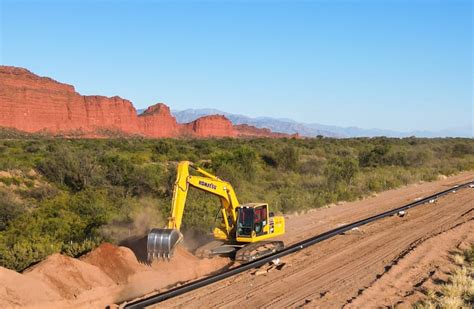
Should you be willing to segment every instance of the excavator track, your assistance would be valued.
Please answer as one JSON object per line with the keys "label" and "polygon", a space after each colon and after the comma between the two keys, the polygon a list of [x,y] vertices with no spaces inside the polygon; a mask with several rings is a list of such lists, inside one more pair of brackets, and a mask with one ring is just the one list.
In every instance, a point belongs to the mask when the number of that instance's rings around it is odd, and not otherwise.
{"label": "excavator track", "polygon": [[195,253],[194,253],[197,257],[202,259],[205,258],[210,258],[216,255],[213,251],[215,249],[223,245],[225,241],[216,240],[214,240],[196,249]]}
{"label": "excavator track", "polygon": [[235,261],[242,263],[246,263],[251,262],[260,258],[266,256],[273,254],[284,249],[284,243],[281,241],[260,241],[262,242],[253,243],[246,245],[242,248],[237,251],[235,257]]}

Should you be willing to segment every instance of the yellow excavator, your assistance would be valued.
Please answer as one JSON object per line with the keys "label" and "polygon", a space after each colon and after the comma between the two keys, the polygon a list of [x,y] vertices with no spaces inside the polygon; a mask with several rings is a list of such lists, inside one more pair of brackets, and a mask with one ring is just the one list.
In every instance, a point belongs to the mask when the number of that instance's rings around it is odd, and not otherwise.
{"label": "yellow excavator", "polygon": [[[187,161],[180,161],[177,168],[177,177],[174,185],[171,212],[166,228],[155,228],[150,231],[147,238],[147,252],[149,261],[158,258],[170,259],[177,245],[184,239],[180,231],[189,187],[198,189],[216,196],[220,199],[221,206],[220,211],[221,223],[212,230],[215,240],[197,249],[196,254],[200,257],[208,257],[227,254],[233,255],[236,261],[244,263],[257,259],[283,249],[284,242],[268,239],[285,234],[285,222],[283,216],[275,216],[270,210],[267,203],[254,203],[240,204],[233,188],[230,183],[219,178]],[[195,171],[196,176],[189,173],[191,169]]]}

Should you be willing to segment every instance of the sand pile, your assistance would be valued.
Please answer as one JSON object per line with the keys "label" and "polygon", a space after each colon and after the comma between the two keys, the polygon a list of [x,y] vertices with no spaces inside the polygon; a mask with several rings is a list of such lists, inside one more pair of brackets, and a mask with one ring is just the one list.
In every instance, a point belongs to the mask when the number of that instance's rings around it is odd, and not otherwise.
{"label": "sand pile", "polygon": [[115,246],[109,243],[104,243],[97,248],[86,255],[80,258],[80,260],[92,265],[97,266],[115,282],[118,284],[123,284],[127,282],[129,277],[134,274],[145,271],[150,270],[150,268],[144,265],[139,263],[133,252],[128,248]]}
{"label": "sand pile", "polygon": [[129,278],[129,284],[124,287],[122,291],[118,296],[116,300],[118,302],[140,296],[149,293],[171,287],[209,274],[220,270],[229,265],[230,261],[228,258],[223,258],[217,257],[210,259],[199,259],[193,255],[183,247],[178,246],[173,257],[170,261],[154,261],[151,266],[151,270],[145,272],[137,273]]}
{"label": "sand pile", "polygon": [[15,271],[0,267],[0,308],[23,307],[29,306],[39,308],[38,303],[43,302],[47,302],[58,301],[62,299],[60,295],[51,287],[40,280],[35,278],[28,277]]}
{"label": "sand pile", "polygon": [[43,261],[25,271],[24,275],[32,279],[36,279],[45,283],[57,291],[60,295],[66,299],[73,299],[85,291],[100,287],[112,286],[116,283],[99,268],[79,260],[59,254],[53,254]]}
{"label": "sand pile", "polygon": [[28,306],[36,308],[56,308],[73,306],[78,308],[103,307],[109,304],[129,299],[202,277],[225,267],[230,263],[228,258],[217,258],[201,260],[193,255],[183,247],[178,247],[171,261],[155,261],[152,265],[148,266],[139,262],[134,252],[128,248],[105,243],[79,259],[73,258],[59,254],[53,254],[38,264],[25,270],[22,274],[0,267],[0,308],[20,306]]}
{"label": "sand pile", "polygon": [[152,264],[152,268],[157,272],[170,279],[177,278],[173,281],[178,281],[187,280],[202,276],[204,275],[222,268],[229,264],[229,259],[216,257],[211,259],[201,259],[196,257],[183,247],[178,246],[171,261],[156,261]]}

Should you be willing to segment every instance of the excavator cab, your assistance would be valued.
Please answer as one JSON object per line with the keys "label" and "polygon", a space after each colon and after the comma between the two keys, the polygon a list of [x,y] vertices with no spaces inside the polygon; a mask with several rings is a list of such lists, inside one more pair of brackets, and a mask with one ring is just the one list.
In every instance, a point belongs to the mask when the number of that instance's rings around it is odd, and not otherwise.
{"label": "excavator cab", "polygon": [[273,215],[269,210],[268,204],[262,203],[249,203],[247,204],[243,204],[236,208],[237,213],[236,236],[236,240],[239,242],[254,242],[263,240],[280,235],[284,234],[284,221],[283,217]]}
{"label": "excavator cab", "polygon": [[269,232],[268,209],[268,204],[244,204],[237,208],[237,227],[236,231],[237,237],[253,237],[260,236]]}

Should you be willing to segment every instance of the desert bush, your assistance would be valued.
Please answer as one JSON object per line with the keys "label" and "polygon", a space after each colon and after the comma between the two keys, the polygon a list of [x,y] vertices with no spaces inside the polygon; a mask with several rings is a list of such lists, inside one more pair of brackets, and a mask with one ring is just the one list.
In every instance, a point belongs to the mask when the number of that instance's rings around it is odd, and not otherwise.
{"label": "desert bush", "polygon": [[52,242],[48,239],[31,237],[32,238],[22,240],[15,243],[11,246],[6,246],[0,242],[0,264],[5,267],[19,271],[23,270],[31,265],[40,261],[49,255],[60,251],[61,244],[56,242]]}
{"label": "desert bush", "polygon": [[288,145],[284,147],[278,152],[277,158],[278,156],[278,165],[282,167],[283,169],[288,170],[295,171],[299,163],[299,158],[300,154],[298,148],[292,145]]}
{"label": "desert bush", "polygon": [[462,157],[466,155],[473,155],[474,153],[474,147],[472,144],[464,143],[457,143],[453,145],[452,153],[454,157]]}
{"label": "desert bush", "polygon": [[72,242],[74,241],[67,242],[63,242],[61,246],[61,251],[62,253],[72,257],[77,257],[86,253],[92,250],[98,246],[101,242],[103,240],[99,238],[94,240],[90,239],[85,239],[84,241],[80,242]]}
{"label": "desert bush", "polygon": [[298,192],[298,190],[294,188],[288,188],[279,192],[280,200],[279,210],[285,213],[302,212],[314,207],[314,200],[313,196],[309,193],[304,193]]}
{"label": "desert bush", "polygon": [[102,171],[95,155],[88,151],[80,150],[75,151],[66,147],[58,148],[45,159],[39,163],[37,167],[40,172],[50,180],[59,184],[64,185],[77,192],[87,188],[88,187],[98,185],[100,181]]}
{"label": "desert bush", "polygon": [[351,185],[354,178],[359,171],[359,167],[358,163],[355,159],[349,158],[335,158],[330,160],[326,166],[324,173],[326,177],[329,190],[330,189],[334,189],[340,181],[346,185]]}
{"label": "desert bush", "polygon": [[388,155],[391,148],[391,145],[385,143],[383,144],[375,145],[369,150],[362,151],[359,156],[359,162],[360,166],[365,167],[375,167],[383,165],[386,163],[386,156]]}
{"label": "desert bush", "polygon": [[41,185],[37,186],[32,186],[29,190],[23,191],[20,192],[21,196],[25,198],[31,198],[40,201],[47,199],[52,198],[58,194],[59,190],[55,187],[48,185]]}
{"label": "desert bush", "polygon": [[171,141],[167,140],[158,140],[153,147],[155,152],[160,155],[173,155],[177,152],[175,144]]}
{"label": "desert bush", "polygon": [[237,182],[241,179],[249,180],[253,180],[256,174],[258,165],[256,152],[251,148],[243,146],[236,149],[231,152],[221,152],[211,158],[211,167],[218,175],[222,174],[224,179],[231,181]]}
{"label": "desert bush", "polygon": [[10,192],[6,191],[0,191],[0,231],[4,231],[7,227],[10,222],[14,220],[18,217],[25,212],[25,208],[23,204],[19,202],[17,198]]}

